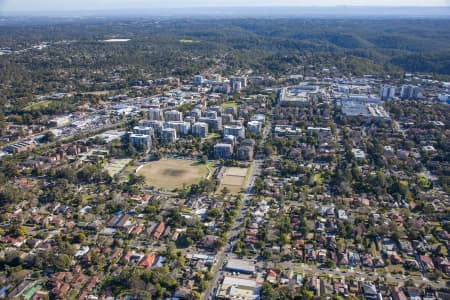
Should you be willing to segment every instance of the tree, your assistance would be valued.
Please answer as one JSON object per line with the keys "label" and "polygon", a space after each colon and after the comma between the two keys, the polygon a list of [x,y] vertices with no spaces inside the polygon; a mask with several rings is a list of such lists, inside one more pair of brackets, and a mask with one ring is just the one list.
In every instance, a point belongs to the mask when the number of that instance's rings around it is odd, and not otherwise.
{"label": "tree", "polygon": [[272,285],[268,282],[264,282],[262,286],[261,294],[261,298],[265,300],[273,300],[278,299],[278,296],[275,290]]}
{"label": "tree", "polygon": [[72,239],[72,243],[77,244],[83,243],[85,241],[86,237],[84,233],[82,232],[75,234]]}
{"label": "tree", "polygon": [[51,142],[55,141],[55,136],[53,132],[51,131],[47,131],[42,139],[43,142]]}
{"label": "tree", "polygon": [[53,266],[54,267],[58,270],[61,271],[65,270],[70,267],[70,266],[72,262],[70,257],[66,254],[58,254],[60,255],[55,255],[51,256],[51,262]]}
{"label": "tree", "polygon": [[230,193],[230,192],[229,188],[225,186],[222,190],[221,192],[224,197]]}
{"label": "tree", "polygon": [[201,297],[201,293],[197,291],[193,290],[190,295],[190,298],[193,299],[200,299]]}

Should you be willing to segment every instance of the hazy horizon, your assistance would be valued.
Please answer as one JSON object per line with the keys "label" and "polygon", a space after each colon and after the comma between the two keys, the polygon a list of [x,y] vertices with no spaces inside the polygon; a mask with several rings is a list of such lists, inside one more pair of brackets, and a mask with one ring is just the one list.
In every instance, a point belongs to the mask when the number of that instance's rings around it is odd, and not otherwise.
{"label": "hazy horizon", "polygon": [[272,0],[251,0],[244,3],[239,0],[212,0],[208,1],[200,0],[192,0],[188,2],[181,0],[129,0],[124,3],[124,1],[114,0],[86,0],[68,1],[46,0],[34,1],[36,0],[0,0],[0,12],[35,12],[58,11],[96,11],[125,9],[125,10],[148,9],[196,8],[239,7],[303,7],[320,8],[345,6],[354,7],[397,7],[450,7],[450,0],[430,0],[425,2],[416,0],[399,0],[395,1],[385,0],[366,0],[362,1],[350,0],[343,1],[333,0],[300,1],[290,0],[278,0],[275,5]]}

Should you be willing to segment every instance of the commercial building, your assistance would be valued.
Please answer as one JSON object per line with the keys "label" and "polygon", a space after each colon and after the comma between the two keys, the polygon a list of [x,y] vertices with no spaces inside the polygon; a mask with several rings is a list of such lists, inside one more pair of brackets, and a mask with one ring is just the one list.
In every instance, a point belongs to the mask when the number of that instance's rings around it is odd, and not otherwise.
{"label": "commercial building", "polygon": [[161,141],[171,143],[175,142],[177,139],[177,133],[175,129],[173,128],[163,128],[161,132]]}
{"label": "commercial building", "polygon": [[245,129],[243,126],[235,125],[226,125],[228,126],[224,126],[224,136],[231,135],[235,136],[237,138],[245,138]]}
{"label": "commercial building", "polygon": [[220,159],[229,159],[232,157],[233,153],[233,146],[229,144],[221,143],[220,144],[216,144],[214,147],[214,154],[215,158]]}
{"label": "commercial building", "polygon": [[337,103],[341,105],[342,115],[350,117],[362,117],[372,119],[382,119],[389,120],[390,118],[389,114],[385,111],[384,107],[380,105],[381,99],[379,98],[368,96],[361,96],[351,95],[353,96],[344,97]]}
{"label": "commercial building", "polygon": [[244,278],[225,276],[221,285],[220,285],[216,294],[216,299],[223,300],[239,299],[244,300],[259,300],[260,298],[261,285],[255,279],[251,278]]}
{"label": "commercial building", "polygon": [[176,110],[169,110],[171,111],[166,111],[164,115],[165,116],[165,120],[166,122],[173,121],[181,121],[183,120],[183,116],[182,113]]}
{"label": "commercial building", "polygon": [[226,265],[225,269],[229,272],[235,272],[250,275],[255,273],[256,272],[255,265],[247,260],[233,259],[229,259]]}
{"label": "commercial building", "polygon": [[62,117],[58,117],[51,119],[48,123],[49,127],[60,127],[65,126],[69,124],[70,124],[71,120],[70,116],[60,116]]}
{"label": "commercial building", "polygon": [[314,94],[318,93],[319,89],[317,86],[307,85],[297,85],[299,86],[286,87],[281,90],[279,96],[279,102],[281,106],[289,106],[293,107],[300,106],[307,106],[310,102]]}
{"label": "commercial building", "polygon": [[208,134],[208,124],[203,122],[196,122],[192,127],[192,134],[197,137],[204,138],[206,138]]}

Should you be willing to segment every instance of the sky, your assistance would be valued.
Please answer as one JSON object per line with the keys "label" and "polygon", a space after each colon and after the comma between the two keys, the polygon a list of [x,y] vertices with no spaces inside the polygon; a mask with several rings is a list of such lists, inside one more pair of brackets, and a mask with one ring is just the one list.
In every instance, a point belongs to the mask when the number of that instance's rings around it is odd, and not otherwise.
{"label": "sky", "polygon": [[82,10],[100,10],[159,8],[205,7],[212,7],[267,6],[340,6],[342,5],[355,6],[450,6],[450,0],[0,0],[0,11],[59,11]]}

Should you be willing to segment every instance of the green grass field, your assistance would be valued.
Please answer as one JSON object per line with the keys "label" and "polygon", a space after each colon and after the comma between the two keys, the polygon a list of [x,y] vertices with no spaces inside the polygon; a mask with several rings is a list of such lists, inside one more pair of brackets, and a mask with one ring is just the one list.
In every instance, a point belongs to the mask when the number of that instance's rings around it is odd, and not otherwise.
{"label": "green grass field", "polygon": [[45,100],[41,101],[29,104],[29,105],[23,108],[23,111],[32,111],[41,109],[49,106],[52,102],[53,101],[48,100]]}
{"label": "green grass field", "polygon": [[234,107],[236,110],[237,106],[237,103],[232,101],[228,102],[226,102],[221,104],[221,108],[224,109],[228,107]]}

